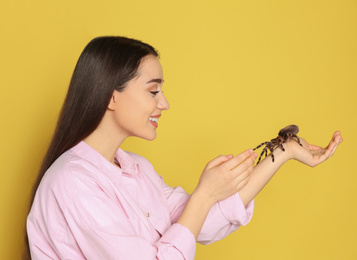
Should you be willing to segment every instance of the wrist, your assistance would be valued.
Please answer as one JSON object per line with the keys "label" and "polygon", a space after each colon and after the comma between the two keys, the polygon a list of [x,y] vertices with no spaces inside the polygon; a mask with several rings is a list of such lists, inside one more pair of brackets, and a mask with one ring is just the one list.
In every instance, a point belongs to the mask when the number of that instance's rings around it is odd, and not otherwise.
{"label": "wrist", "polygon": [[199,189],[196,188],[193,192],[190,197],[190,200],[194,201],[201,207],[206,209],[210,209],[216,201],[208,196],[208,193],[204,192]]}
{"label": "wrist", "polygon": [[275,158],[275,161],[280,162],[283,164],[288,161],[292,159],[293,159],[293,153],[291,148],[289,144],[287,143],[286,143],[283,145],[285,150],[284,152],[281,148],[276,148],[273,153]]}
{"label": "wrist", "polygon": [[298,143],[294,141],[288,141],[288,142],[284,144],[285,149],[286,153],[285,155],[286,157],[286,162],[287,160],[296,159],[296,150],[297,148],[301,148],[299,144],[298,146]]}

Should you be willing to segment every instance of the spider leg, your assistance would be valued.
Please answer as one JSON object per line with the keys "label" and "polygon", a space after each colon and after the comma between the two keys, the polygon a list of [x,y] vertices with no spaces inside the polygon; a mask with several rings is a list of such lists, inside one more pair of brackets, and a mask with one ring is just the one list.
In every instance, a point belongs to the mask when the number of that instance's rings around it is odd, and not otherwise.
{"label": "spider leg", "polygon": [[261,158],[265,152],[265,156],[267,156],[267,147],[265,147],[261,153],[257,163],[256,165],[258,165],[261,159]]}
{"label": "spider leg", "polygon": [[293,138],[293,137],[297,139],[298,144],[301,146],[303,146],[300,141],[299,137],[295,134],[290,134],[289,137]]}
{"label": "spider leg", "polygon": [[285,151],[285,147],[284,149],[282,142],[280,145],[279,143],[279,147],[283,150],[281,151]]}
{"label": "spider leg", "polygon": [[275,158],[273,152],[275,149],[276,148],[270,147],[269,150],[270,150],[270,154],[272,157],[272,161],[274,164]]}
{"label": "spider leg", "polygon": [[264,145],[266,145],[270,142],[264,142],[262,143],[253,149],[254,150],[258,149],[259,148]]}

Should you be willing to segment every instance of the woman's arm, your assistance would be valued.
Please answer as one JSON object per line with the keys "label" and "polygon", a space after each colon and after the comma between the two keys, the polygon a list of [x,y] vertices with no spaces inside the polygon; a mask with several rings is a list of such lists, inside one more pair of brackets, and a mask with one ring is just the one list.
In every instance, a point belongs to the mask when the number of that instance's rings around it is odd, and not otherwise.
{"label": "woman's arm", "polygon": [[333,136],[328,146],[325,149],[319,146],[311,145],[305,140],[301,138],[302,148],[296,141],[290,141],[284,144],[285,152],[278,148],[274,152],[275,160],[274,164],[269,156],[259,163],[254,169],[250,176],[249,182],[238,192],[244,204],[247,205],[258,194],[274,175],[281,166],[290,159],[294,159],[312,167],[316,166],[331,157],[339,145],[343,140],[339,131],[336,131]]}
{"label": "woman's arm", "polygon": [[199,184],[193,192],[182,213],[177,223],[181,224],[189,229],[197,239],[204,222],[213,204],[221,200],[225,199],[238,192],[238,194],[246,207],[264,187],[274,175],[281,166],[290,159],[294,159],[313,167],[328,159],[335,151],[338,145],[343,141],[340,132],[335,132],[329,144],[326,148],[308,144],[304,139],[300,138],[303,148],[296,141],[290,141],[284,144],[285,152],[280,149],[274,150],[275,162],[273,163],[269,157],[260,162],[257,166],[253,168],[254,160],[257,156],[251,149],[244,152],[235,157],[231,156],[220,156],[208,163],[200,178]]}

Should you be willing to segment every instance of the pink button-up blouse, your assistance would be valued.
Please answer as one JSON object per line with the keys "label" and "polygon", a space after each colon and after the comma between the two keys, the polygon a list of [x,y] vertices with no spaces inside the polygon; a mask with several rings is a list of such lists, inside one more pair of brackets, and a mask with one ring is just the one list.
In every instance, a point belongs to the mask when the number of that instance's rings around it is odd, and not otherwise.
{"label": "pink button-up blouse", "polygon": [[[147,160],[141,156],[118,149],[115,157],[122,167],[120,168],[112,164],[94,149],[83,141],[60,156],[47,171],[42,180],[27,220],[27,229],[32,259],[139,259],[194,259],[196,247],[196,242],[192,233],[185,227],[176,222],[179,218],[189,198],[188,194],[180,187],[173,188],[166,185]],[[198,243],[207,244],[222,239],[230,233],[249,222],[252,216],[254,205],[253,201],[245,208],[238,194],[217,203],[211,209],[198,238]]]}

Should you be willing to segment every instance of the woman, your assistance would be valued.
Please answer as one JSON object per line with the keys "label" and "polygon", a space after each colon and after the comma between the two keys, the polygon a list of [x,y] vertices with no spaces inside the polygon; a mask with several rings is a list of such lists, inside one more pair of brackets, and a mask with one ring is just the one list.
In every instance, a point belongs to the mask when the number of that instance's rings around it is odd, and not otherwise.
{"label": "woman", "polygon": [[77,62],[54,136],[41,168],[35,189],[36,193],[27,222],[29,245],[33,259],[194,259],[196,242],[207,244],[223,238],[230,233],[249,222],[253,212],[254,198],[276,172],[282,164],[293,158],[311,166],[319,164],[333,154],[342,139],[339,132],[335,133],[327,148],[312,146],[302,139],[303,148],[293,141],[285,144],[285,153],[279,149],[274,151],[275,162],[264,160],[254,168],[255,153],[250,149],[236,156],[219,156],[207,164],[193,193],[189,195],[179,187],[173,188],[166,185],[147,160],[138,155],[122,151],[119,147],[127,137],[134,136],[150,140],[155,139],[158,122],[162,112],[170,108],[162,90],[163,74],[157,53],[151,45],[123,37],[101,37],[93,39],[86,47]]}

